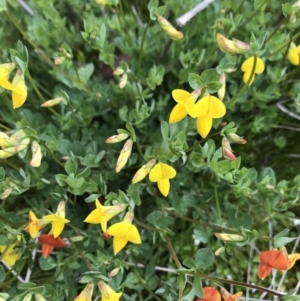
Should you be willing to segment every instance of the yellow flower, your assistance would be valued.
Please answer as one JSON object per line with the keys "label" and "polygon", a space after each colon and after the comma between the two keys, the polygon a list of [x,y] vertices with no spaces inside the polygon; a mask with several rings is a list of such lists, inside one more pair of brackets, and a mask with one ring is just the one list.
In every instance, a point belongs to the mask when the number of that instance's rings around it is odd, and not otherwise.
{"label": "yellow flower", "polygon": [[12,92],[13,108],[15,109],[20,107],[25,103],[27,96],[27,87],[25,83],[24,76],[24,74],[19,70],[18,70],[14,78],[12,83],[13,87]]}
{"label": "yellow flower", "polygon": [[36,238],[38,234],[38,233],[41,229],[45,227],[46,223],[42,220],[41,219],[37,219],[36,215],[30,209],[29,214],[29,223],[24,230],[28,232],[32,238]]}
{"label": "yellow flower", "polygon": [[288,262],[288,270],[292,268],[294,265],[296,261],[300,259],[300,254],[298,253],[291,253],[293,254],[289,254],[287,258]]}
{"label": "yellow flower", "polygon": [[44,220],[48,222],[52,222],[52,231],[54,238],[57,238],[62,232],[64,228],[65,224],[71,222],[67,219],[65,219],[65,202],[63,201],[61,201],[58,206],[57,211],[55,214],[52,214],[44,216],[43,219]]}
{"label": "yellow flower", "polygon": [[172,167],[164,163],[158,162],[151,170],[149,176],[149,180],[152,182],[157,182],[159,190],[165,197],[168,195],[170,188],[170,181],[168,181],[176,176],[176,170]]}
{"label": "yellow flower", "polygon": [[122,295],[122,293],[117,293],[108,285],[102,281],[100,281],[97,283],[99,290],[100,290],[102,294],[102,298],[101,301],[119,301]]}
{"label": "yellow flower", "polygon": [[142,180],[147,176],[154,165],[155,165],[156,161],[157,160],[153,159],[151,160],[140,168],[135,174],[132,180],[132,184],[134,184]]}
{"label": "yellow flower", "polygon": [[92,224],[101,224],[101,227],[104,232],[106,232],[107,226],[107,222],[113,217],[126,209],[127,205],[123,204],[119,204],[112,206],[102,206],[98,199],[97,198],[95,202],[96,208],[85,218],[84,222]]}
{"label": "yellow flower", "polygon": [[12,90],[13,88],[12,84],[9,81],[9,76],[12,71],[13,71],[16,66],[16,64],[14,63],[6,63],[4,64],[0,64],[0,87],[1,87],[8,90]]}
{"label": "yellow flower", "polygon": [[298,66],[300,63],[300,45],[297,46],[297,48],[293,42],[290,46],[288,53],[288,58],[293,65]]}
{"label": "yellow flower", "polygon": [[173,98],[177,103],[171,112],[169,119],[169,123],[171,124],[176,123],[180,121],[186,117],[188,115],[189,115],[194,118],[196,117],[195,114],[195,102],[193,96],[188,92],[184,90],[180,89],[176,89],[172,91],[172,94]]}
{"label": "yellow flower", "polygon": [[88,283],[78,296],[73,300],[75,301],[91,301],[92,296],[94,288],[94,284],[91,282],[89,283]]}
{"label": "yellow flower", "polygon": [[107,229],[107,234],[114,237],[113,240],[113,245],[114,253],[115,255],[121,251],[126,245],[129,241],[135,244],[141,244],[141,238],[137,229],[134,225],[132,225],[133,214],[132,212],[128,212],[125,216],[122,222],[117,222],[119,223],[114,224]]}
{"label": "yellow flower", "polygon": [[11,266],[15,265],[16,261],[19,259],[19,255],[17,250],[14,250],[15,244],[11,244],[6,251],[4,250],[6,249],[7,246],[3,245],[0,246],[0,253],[6,252],[5,253],[2,259],[3,262],[9,266]]}
{"label": "yellow flower", "polygon": [[250,57],[244,61],[241,67],[241,69],[244,73],[243,79],[244,83],[250,85],[251,85],[254,80],[255,76],[255,74],[260,74],[264,71],[265,67],[264,63],[261,58],[257,57],[256,58],[256,63],[254,73],[249,84],[248,83],[249,80],[251,75],[255,60],[255,57],[253,56],[251,57]]}
{"label": "yellow flower", "polygon": [[198,131],[202,138],[206,138],[206,137],[210,131],[212,126],[212,119],[215,118],[220,118],[224,116],[226,112],[226,108],[223,102],[216,97],[212,96],[206,96],[201,99],[195,104],[195,111],[197,115],[198,119],[197,120],[197,127]]}
{"label": "yellow flower", "polygon": [[166,34],[173,40],[179,40],[183,38],[184,37],[183,33],[179,31],[175,28],[172,25],[172,24],[163,17],[161,16],[160,15],[157,19],[161,27]]}

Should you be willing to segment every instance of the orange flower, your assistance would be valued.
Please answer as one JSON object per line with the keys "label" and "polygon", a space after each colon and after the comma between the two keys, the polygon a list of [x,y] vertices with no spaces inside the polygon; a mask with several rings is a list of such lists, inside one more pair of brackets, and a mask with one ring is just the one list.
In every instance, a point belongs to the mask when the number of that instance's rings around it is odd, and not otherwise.
{"label": "orange flower", "polygon": [[53,234],[45,234],[47,235],[42,235],[38,237],[38,239],[42,244],[42,254],[44,258],[48,257],[51,252],[53,251],[54,247],[59,248],[64,247],[65,245],[65,243],[60,237],[54,238]]}
{"label": "orange flower", "polygon": [[258,269],[258,277],[263,280],[264,279],[269,275],[272,269],[273,268],[279,270],[287,270],[288,268],[288,259],[281,251],[275,250],[268,250],[270,251],[265,251],[261,253],[260,252],[259,259],[260,263]]}
{"label": "orange flower", "polygon": [[199,298],[195,301],[221,301],[221,297],[219,293],[215,288],[211,287],[203,287],[203,292],[204,296],[203,298]]}
{"label": "orange flower", "polygon": [[225,288],[221,287],[221,293],[224,300],[225,301],[238,301],[238,300],[242,295],[244,293],[240,292],[237,292],[237,293],[233,295],[228,292]]}

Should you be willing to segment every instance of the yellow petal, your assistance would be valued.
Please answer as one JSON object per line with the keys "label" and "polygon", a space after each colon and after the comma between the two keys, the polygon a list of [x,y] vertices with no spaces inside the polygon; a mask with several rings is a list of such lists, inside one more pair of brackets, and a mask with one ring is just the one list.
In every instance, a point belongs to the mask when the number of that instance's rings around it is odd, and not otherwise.
{"label": "yellow petal", "polygon": [[152,168],[149,174],[149,180],[152,182],[156,182],[162,179],[171,179],[175,177],[176,175],[176,170],[172,167],[164,163],[159,162]]}
{"label": "yellow petal", "polygon": [[[254,56],[252,56],[244,61],[241,67],[241,70],[245,72],[247,72],[251,74],[254,63]],[[257,56],[256,63],[256,64],[254,73],[259,74],[263,72],[265,67],[264,62],[258,57]]]}
{"label": "yellow petal", "polygon": [[187,112],[192,118],[196,118],[197,116],[196,108],[195,106],[195,102],[193,97],[189,98],[185,103],[185,105],[184,105]]}
{"label": "yellow petal", "polygon": [[116,255],[125,247],[128,242],[127,238],[125,237],[114,237],[113,241],[113,245],[114,255]]}
{"label": "yellow petal", "polygon": [[176,123],[180,121],[186,117],[187,116],[187,112],[185,106],[181,104],[177,104],[172,110],[169,119],[169,123],[171,124]]}
{"label": "yellow petal", "polygon": [[23,92],[25,93],[20,94],[13,91],[12,90],[12,94],[13,108],[15,109],[20,107],[25,103],[27,96],[27,91],[27,90]]}
{"label": "yellow petal", "polygon": [[137,228],[135,227],[137,226],[131,225],[131,229],[130,227],[128,234],[127,235],[128,242],[129,241],[135,244],[141,244],[141,238]]}
{"label": "yellow petal", "polygon": [[39,231],[36,225],[29,225],[29,233],[32,238],[36,238],[38,234]]}
{"label": "yellow petal", "polygon": [[[290,48],[288,52],[288,58],[293,65],[298,66],[300,61],[300,45],[296,48]],[[299,51],[298,49],[299,47]]]}
{"label": "yellow petal", "polygon": [[203,116],[209,116],[213,118],[219,118],[225,115],[226,111],[226,108],[223,102],[216,97],[212,96],[205,96],[196,103],[195,108],[196,113],[195,113],[198,117]]}
{"label": "yellow petal", "polygon": [[120,237],[122,238],[126,236],[132,226],[132,224],[131,223],[123,222],[118,222],[109,227],[107,231],[108,234],[115,237]]}
{"label": "yellow petal", "polygon": [[212,118],[208,116],[200,116],[202,117],[198,117],[197,122],[197,127],[198,131],[202,138],[206,138],[212,127]]}
{"label": "yellow petal", "polygon": [[30,221],[36,221],[37,219],[37,218],[33,211],[30,210],[29,213],[29,217]]}
{"label": "yellow petal", "polygon": [[100,224],[102,220],[103,216],[103,214],[97,209],[94,210],[88,215],[84,221],[85,222],[92,224]]}
{"label": "yellow petal", "polygon": [[184,105],[187,100],[191,98],[192,100],[193,98],[190,93],[182,89],[176,89],[172,91],[172,95],[174,100],[179,104],[183,104]]}
{"label": "yellow petal", "polygon": [[[251,75],[251,72],[245,72],[243,76],[243,80],[245,84],[247,84]],[[255,74],[254,73],[249,84],[248,83],[249,87],[253,82],[255,78]]]}
{"label": "yellow petal", "polygon": [[52,224],[52,230],[54,238],[57,238],[63,231],[65,223],[62,223],[62,222],[58,220],[54,220]]}
{"label": "yellow petal", "polygon": [[159,180],[157,184],[158,184],[158,187],[163,196],[167,197],[168,194],[170,189],[170,181],[167,179],[162,179],[160,180]]}
{"label": "yellow petal", "polygon": [[13,88],[13,86],[6,77],[1,77],[0,75],[0,87],[1,87],[8,90],[12,90]]}
{"label": "yellow petal", "polygon": [[291,269],[294,265],[296,261],[300,259],[300,254],[298,253],[294,253],[289,255],[288,256],[288,269]]}

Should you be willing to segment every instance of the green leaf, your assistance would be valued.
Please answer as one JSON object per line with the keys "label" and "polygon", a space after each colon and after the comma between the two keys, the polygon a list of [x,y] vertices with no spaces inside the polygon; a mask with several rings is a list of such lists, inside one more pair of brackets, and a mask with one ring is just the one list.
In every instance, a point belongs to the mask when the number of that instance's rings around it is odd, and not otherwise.
{"label": "green leaf", "polygon": [[207,83],[206,86],[208,92],[211,93],[216,93],[222,86],[223,85],[219,82],[217,81],[214,81]]}
{"label": "green leaf", "polygon": [[90,196],[84,199],[86,203],[90,203],[95,201],[101,194],[91,194]]}
{"label": "green leaf", "polygon": [[203,248],[198,250],[195,257],[195,261],[198,268],[201,269],[205,268],[213,264],[215,257],[213,253],[210,249],[206,248]]}
{"label": "green leaf", "polygon": [[284,236],[288,234],[289,233],[289,229],[285,229],[283,230],[274,236],[274,238],[279,238]]}
{"label": "green leaf", "polygon": [[198,75],[194,73],[189,73],[188,76],[189,86],[190,84],[191,88],[196,89],[202,88],[204,86],[204,82],[202,78]]}
{"label": "green leaf", "polygon": [[135,133],[135,131],[131,123],[126,123],[126,127],[129,132],[134,135]]}
{"label": "green leaf", "polygon": [[150,19],[152,20],[156,20],[156,14],[157,8],[159,3],[158,0],[150,0],[148,4],[148,9],[150,13]]}
{"label": "green leaf", "polygon": [[282,4],[282,9],[283,15],[287,18],[289,18],[293,13],[293,7],[291,3],[284,3],[286,4]]}
{"label": "green leaf", "polygon": [[185,258],[183,261],[183,265],[189,268],[193,269],[197,267],[195,261],[191,258]]}
{"label": "green leaf", "polygon": [[94,71],[94,65],[91,63],[88,64],[79,68],[77,71],[79,79],[79,80],[81,84],[80,86],[83,87],[87,82],[93,73]]}
{"label": "green leaf", "polygon": [[31,288],[33,288],[37,286],[36,283],[30,282],[26,282],[28,283],[18,283],[17,288],[20,290],[27,290]]}
{"label": "green leaf", "polygon": [[47,271],[52,269],[56,267],[57,265],[56,261],[50,256],[49,256],[45,258],[44,257],[40,257],[39,259],[39,263],[40,267],[43,271]]}
{"label": "green leaf", "polygon": [[217,69],[210,69],[203,71],[201,74],[201,78],[203,81],[205,85],[206,85],[213,82],[219,82],[219,78],[220,76],[216,70]]}
{"label": "green leaf", "polygon": [[201,298],[205,297],[204,296],[202,288],[202,282],[200,278],[196,277],[194,277],[193,286],[193,288],[197,297]]}
{"label": "green leaf", "polygon": [[0,0],[0,12],[5,11],[7,10],[6,5],[6,0]]}
{"label": "green leaf", "polygon": [[274,247],[278,248],[283,246],[295,240],[296,239],[298,238],[296,237],[292,238],[286,237],[280,237],[278,238],[274,238],[273,242],[274,246]]}
{"label": "green leaf", "polygon": [[4,269],[2,265],[0,265],[0,282],[3,282],[5,279],[6,275]]}
{"label": "green leaf", "polygon": [[69,159],[66,163],[64,167],[66,172],[68,173],[66,174],[73,174],[75,175],[77,171],[78,165],[76,161],[72,159]]}
{"label": "green leaf", "polygon": [[181,299],[181,301],[193,301],[196,293],[195,292],[194,288],[192,288],[190,292]]}
{"label": "green leaf", "polygon": [[161,121],[161,131],[163,139],[166,142],[168,142],[169,138],[168,140],[169,134],[169,124],[165,121]]}

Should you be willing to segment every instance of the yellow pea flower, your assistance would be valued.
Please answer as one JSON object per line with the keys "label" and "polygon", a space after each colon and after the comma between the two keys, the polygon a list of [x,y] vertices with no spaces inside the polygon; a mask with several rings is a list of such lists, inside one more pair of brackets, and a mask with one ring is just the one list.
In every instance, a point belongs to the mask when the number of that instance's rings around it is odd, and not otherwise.
{"label": "yellow pea flower", "polygon": [[195,105],[195,111],[197,115],[198,119],[197,120],[197,127],[198,131],[202,138],[206,138],[212,127],[212,122],[213,118],[220,118],[224,116],[226,112],[226,108],[224,104],[221,100],[216,97],[212,96],[204,96],[203,98],[198,101]]}
{"label": "yellow pea flower", "polygon": [[251,85],[253,82],[255,78],[255,74],[260,74],[264,71],[265,67],[264,63],[261,58],[257,57],[256,58],[256,63],[254,73],[249,84],[248,83],[249,80],[251,75],[255,60],[255,57],[253,56],[251,57],[250,57],[244,61],[241,67],[241,69],[244,73],[243,80],[245,84]]}
{"label": "yellow pea flower", "polygon": [[155,165],[156,161],[155,159],[152,159],[140,168],[135,174],[132,180],[132,184],[134,184],[144,179],[149,173],[154,165]]}
{"label": "yellow pea flower", "polygon": [[90,301],[92,300],[92,296],[94,288],[94,283],[90,282],[91,283],[88,283],[78,296],[73,300],[75,301]]}
{"label": "yellow pea flower", "polygon": [[13,71],[16,66],[16,64],[14,63],[6,63],[4,64],[0,64],[0,87],[5,88],[3,89],[11,90],[13,89],[13,85],[9,82],[9,76],[12,71]]}
{"label": "yellow pea flower", "polygon": [[39,167],[41,165],[42,155],[42,151],[40,146],[38,142],[34,140],[31,145],[32,154],[32,158],[30,162],[30,165],[33,167]]}
{"label": "yellow pea flower", "polygon": [[62,232],[64,228],[65,224],[70,222],[69,220],[65,218],[65,202],[63,201],[61,201],[58,206],[57,210],[58,211],[54,214],[47,215],[43,217],[43,220],[48,222],[52,222],[52,231],[54,238],[57,238]]}
{"label": "yellow pea flower", "polygon": [[114,237],[113,238],[113,245],[114,253],[115,255],[119,253],[126,245],[129,241],[135,244],[141,244],[141,238],[136,226],[132,225],[132,221],[134,216],[132,212],[127,212],[122,222],[119,222],[114,224],[107,229],[107,234]]}
{"label": "yellow pea flower", "polygon": [[15,109],[20,107],[25,103],[27,96],[27,87],[25,83],[24,76],[24,75],[19,69],[16,73],[12,83],[13,87],[12,90],[12,94],[13,108]]}
{"label": "yellow pea flower", "polygon": [[119,204],[111,206],[102,206],[98,199],[95,200],[96,209],[95,209],[88,215],[84,221],[84,222],[92,224],[101,224],[101,227],[104,233],[107,229],[107,223],[111,218],[125,210],[127,206],[126,204]]}
{"label": "yellow pea flower", "polygon": [[118,293],[114,291],[111,287],[102,281],[99,281],[97,284],[100,291],[101,291],[102,297],[101,301],[119,301],[122,295],[122,293]]}
{"label": "yellow pea flower", "polygon": [[149,180],[152,182],[157,182],[158,187],[160,191],[165,197],[168,195],[170,188],[170,181],[168,181],[176,176],[176,170],[172,167],[164,163],[159,162],[152,168],[149,174]]}
{"label": "yellow pea flower", "polygon": [[287,258],[288,260],[288,270],[292,268],[294,265],[296,261],[300,259],[300,253],[291,253],[293,254],[289,254]]}
{"label": "yellow pea flower", "polygon": [[121,151],[117,161],[115,169],[116,173],[120,172],[126,164],[131,154],[132,149],[133,141],[132,139],[128,139],[125,143],[122,150]]}
{"label": "yellow pea flower", "polygon": [[19,258],[19,256],[18,251],[14,249],[15,245],[16,244],[11,244],[6,251],[5,252],[6,246],[5,245],[1,245],[0,248],[0,252],[1,254],[5,251],[4,257],[3,255],[2,261],[9,266],[14,266],[16,262]]}
{"label": "yellow pea flower", "polygon": [[173,98],[177,103],[171,112],[169,119],[169,123],[171,124],[176,123],[180,121],[186,117],[188,115],[189,115],[194,118],[196,117],[195,114],[195,101],[192,95],[188,92],[184,90],[180,89],[176,89],[172,91],[172,96]]}
{"label": "yellow pea flower", "polygon": [[24,230],[28,232],[32,238],[36,238],[40,230],[44,228],[45,227],[47,223],[43,220],[41,219],[37,219],[36,215],[30,209],[29,214],[29,222],[25,229]]}
{"label": "yellow pea flower", "polygon": [[157,19],[160,25],[163,30],[171,39],[176,41],[182,39],[184,36],[184,34],[176,29],[177,28],[173,27],[171,23],[163,17],[161,16],[160,15]]}
{"label": "yellow pea flower", "polygon": [[293,43],[291,43],[288,53],[288,58],[292,65],[299,66],[300,62],[300,45],[297,46]]}

